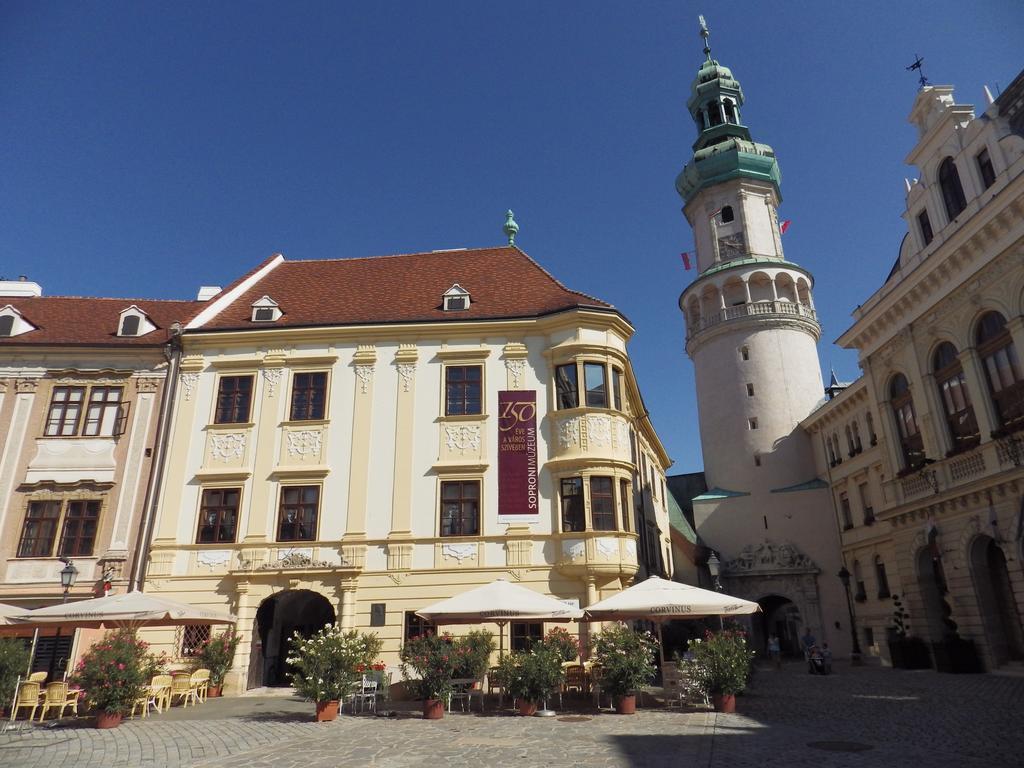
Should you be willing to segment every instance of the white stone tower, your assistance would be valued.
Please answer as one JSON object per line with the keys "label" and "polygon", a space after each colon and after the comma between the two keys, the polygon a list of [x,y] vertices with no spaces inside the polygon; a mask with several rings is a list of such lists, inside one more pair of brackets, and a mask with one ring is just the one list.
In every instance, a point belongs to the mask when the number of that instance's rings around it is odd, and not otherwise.
{"label": "white stone tower", "polygon": [[820,332],[812,297],[813,279],[808,271],[785,259],[777,212],[781,200],[779,167],[771,146],[755,142],[741,119],[743,91],[729,69],[712,60],[704,18],[700,19],[706,59],[698,70],[687,105],[698,131],[693,157],[675,181],[684,203],[683,212],[694,232],[697,275],[678,300],[686,322],[686,349],[694,364],[707,492],[694,502],[695,525],[701,541],[721,554],[725,587],[736,595],[773,602],[765,605],[765,632],[783,629],[791,645],[805,625],[821,640],[846,646],[834,623],[847,624],[844,598],[835,575],[840,567],[837,529],[826,484],[817,478],[810,439],[798,424],[821,402],[824,393],[816,346]]}

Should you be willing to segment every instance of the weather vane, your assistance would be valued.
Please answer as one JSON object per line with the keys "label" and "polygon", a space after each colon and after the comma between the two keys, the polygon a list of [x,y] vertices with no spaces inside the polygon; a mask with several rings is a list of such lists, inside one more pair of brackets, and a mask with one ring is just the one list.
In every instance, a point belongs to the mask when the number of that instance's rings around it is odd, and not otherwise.
{"label": "weather vane", "polygon": [[703,15],[699,15],[700,33],[701,36],[704,40],[704,47],[703,51],[705,54],[708,61],[711,61],[711,51],[709,43],[709,30]]}
{"label": "weather vane", "polygon": [[907,72],[917,70],[919,73],[919,85],[922,89],[929,84],[928,80],[923,71],[923,65],[924,59],[917,54],[915,54],[915,61],[910,66],[906,67]]}

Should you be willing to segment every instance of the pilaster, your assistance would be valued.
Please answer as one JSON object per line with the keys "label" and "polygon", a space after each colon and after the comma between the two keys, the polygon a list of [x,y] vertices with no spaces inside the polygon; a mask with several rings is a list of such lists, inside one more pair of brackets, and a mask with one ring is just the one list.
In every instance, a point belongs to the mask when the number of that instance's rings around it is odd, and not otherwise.
{"label": "pilaster", "polygon": [[395,440],[392,520],[389,538],[402,538],[411,537],[411,506],[413,455],[415,420],[415,385],[418,350],[414,344],[402,344],[395,355],[394,364],[398,377],[396,400]]}
{"label": "pilaster", "polygon": [[[168,444],[172,450],[166,455],[166,475],[158,508],[156,530],[153,543],[154,547],[177,543],[179,526],[183,532],[190,528],[195,536],[195,510],[188,510],[183,507],[181,495],[189,480],[189,456],[194,440],[202,441],[204,436],[201,430],[205,425],[197,421],[197,404],[199,397],[199,382],[206,360],[200,355],[186,355],[181,362],[179,371],[178,394],[175,404],[172,432]],[[192,538],[187,538],[181,543],[191,543]]]}
{"label": "pilaster", "polygon": [[352,365],[355,375],[355,386],[353,392],[353,418],[345,540],[366,538],[366,512],[368,475],[371,445],[372,410],[375,366],[377,357],[375,347],[361,344],[353,357]]}

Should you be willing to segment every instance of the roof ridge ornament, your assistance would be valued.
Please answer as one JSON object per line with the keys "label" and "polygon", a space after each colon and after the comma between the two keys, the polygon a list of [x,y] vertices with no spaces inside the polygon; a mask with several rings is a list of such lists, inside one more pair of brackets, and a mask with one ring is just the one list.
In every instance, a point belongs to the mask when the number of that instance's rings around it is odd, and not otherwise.
{"label": "roof ridge ornament", "polygon": [[923,71],[923,65],[924,59],[915,53],[915,60],[911,65],[906,67],[907,72],[917,70],[919,74],[919,90],[923,89],[930,84]]}
{"label": "roof ridge ornament", "polygon": [[704,41],[704,46],[703,51],[706,57],[706,60],[710,62],[712,60],[709,39],[710,33],[707,24],[703,15],[699,15],[700,35]]}
{"label": "roof ridge ornament", "polygon": [[515,237],[519,230],[519,225],[515,222],[513,210],[509,209],[506,214],[506,220],[503,229],[504,232],[508,238],[508,245],[512,247],[515,243]]}

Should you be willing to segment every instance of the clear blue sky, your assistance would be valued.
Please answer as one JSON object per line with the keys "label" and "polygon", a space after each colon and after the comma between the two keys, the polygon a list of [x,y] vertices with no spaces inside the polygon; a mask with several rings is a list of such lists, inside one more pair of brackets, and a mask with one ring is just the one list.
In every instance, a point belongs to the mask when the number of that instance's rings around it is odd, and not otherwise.
{"label": "clear blue sky", "polygon": [[504,211],[512,206],[522,229],[517,243],[565,283],[616,304],[638,328],[631,352],[649,410],[679,472],[701,469],[692,369],[685,357],[677,295],[694,274],[683,272],[679,254],[693,243],[672,184],[696,137],[684,104],[701,57],[696,16],[707,15],[715,56],[740,78],[747,100],[743,115],[755,138],[776,148],[783,174],[783,216],[794,222],[784,241],[787,257],[813,270],[824,333],[820,358],[846,379],[857,375],[856,356],[830,344],[849,324],[849,312],[882,283],[903,236],[903,178],[915,173],[902,163],[916,136],[906,120],[916,89],[915,76],[903,69],[920,52],[932,82],[955,84],[959,101],[982,105],[982,84],[1006,86],[1023,65],[1024,7],[1019,0],[837,3],[533,2],[330,3],[0,2],[0,274],[29,274],[49,294],[192,298],[199,284],[225,284],[276,250],[291,258],[349,257],[500,243]]}

